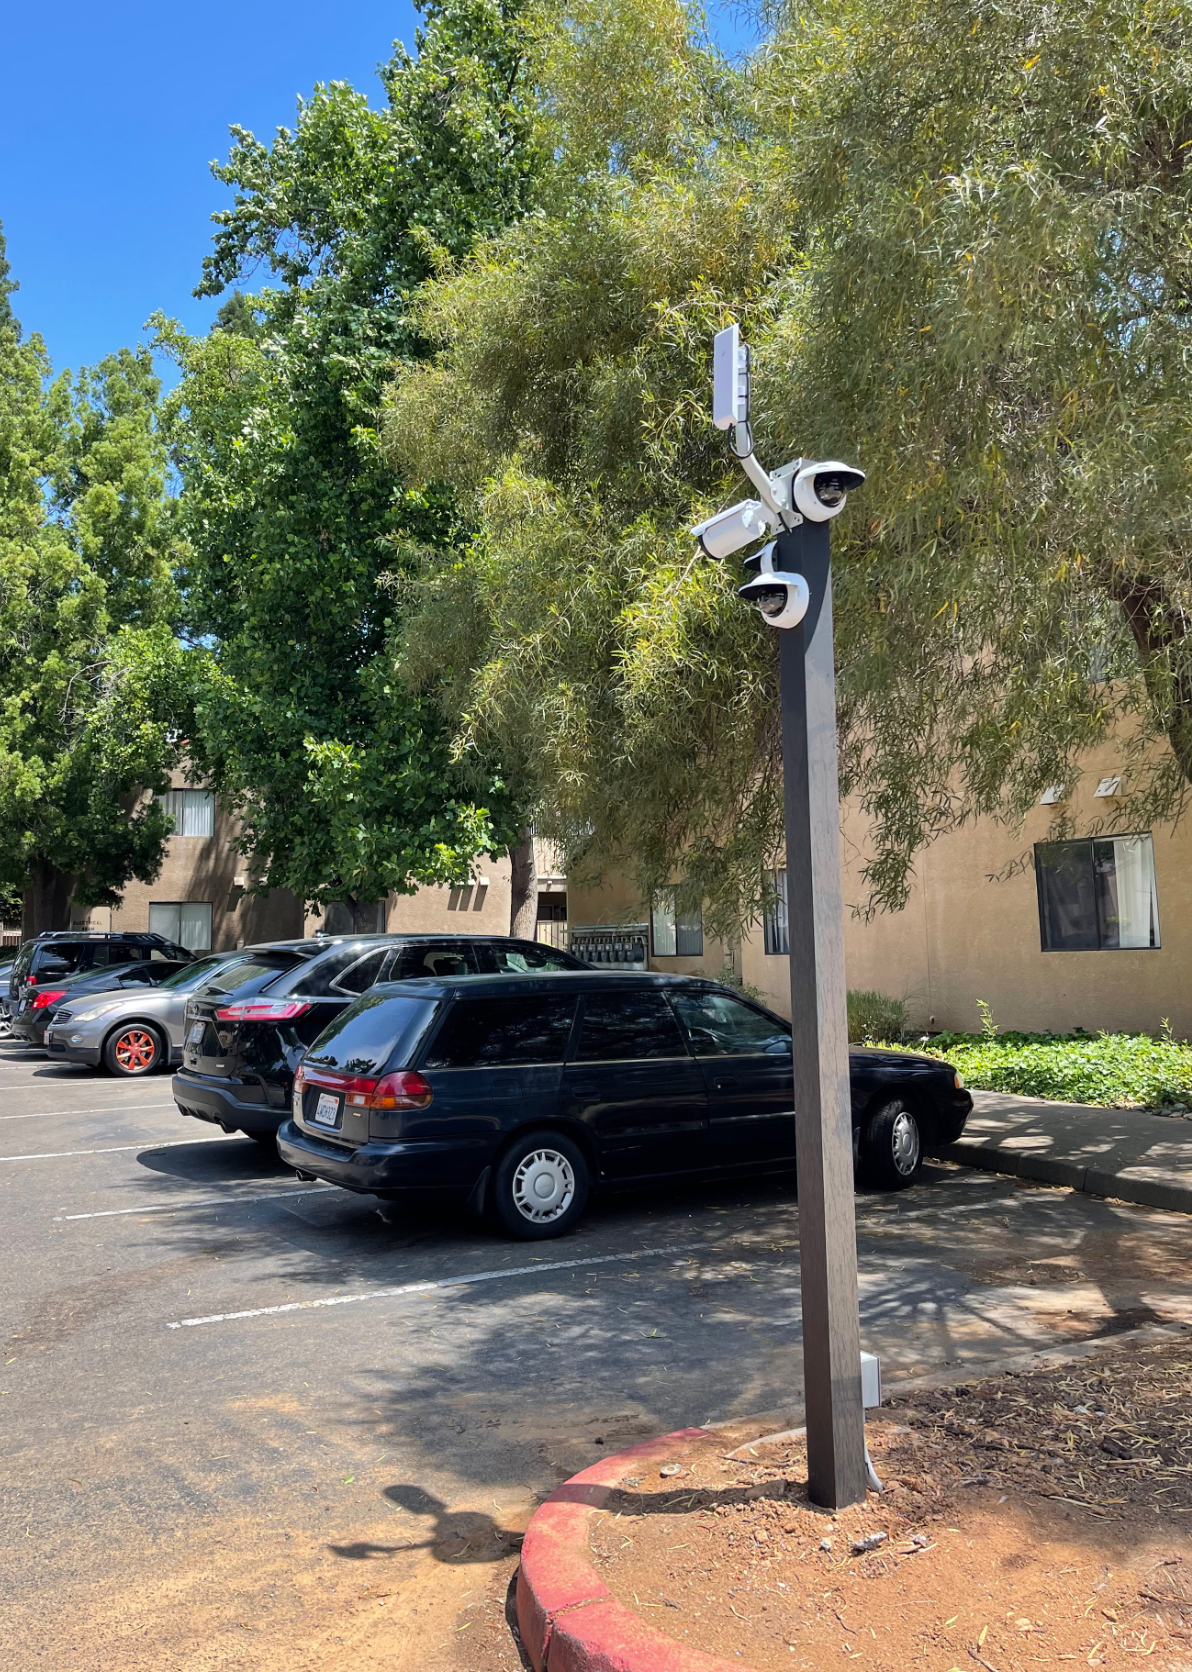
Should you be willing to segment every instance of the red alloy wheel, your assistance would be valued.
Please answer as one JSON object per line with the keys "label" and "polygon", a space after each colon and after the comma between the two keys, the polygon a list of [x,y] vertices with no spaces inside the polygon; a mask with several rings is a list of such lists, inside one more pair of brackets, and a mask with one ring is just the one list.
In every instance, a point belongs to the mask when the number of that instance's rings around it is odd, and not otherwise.
{"label": "red alloy wheel", "polygon": [[153,1066],[157,1055],[157,1041],[153,1034],[139,1028],[131,1028],[117,1037],[114,1046],[114,1056],[121,1069],[126,1073],[133,1074],[146,1072]]}

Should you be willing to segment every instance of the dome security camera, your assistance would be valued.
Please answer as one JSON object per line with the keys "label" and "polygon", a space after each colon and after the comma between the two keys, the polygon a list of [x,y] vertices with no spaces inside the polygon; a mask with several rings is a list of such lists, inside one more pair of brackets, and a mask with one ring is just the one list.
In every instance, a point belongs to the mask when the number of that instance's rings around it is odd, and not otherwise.
{"label": "dome security camera", "polygon": [[865,473],[838,461],[812,461],[803,464],[794,476],[791,486],[792,506],[809,521],[820,523],[830,520],[843,510],[849,492],[861,486],[865,480]]}
{"label": "dome security camera", "polygon": [[809,589],[803,575],[772,571],[759,574],[738,589],[738,596],[757,607],[767,624],[776,628],[789,628],[797,626],[805,617],[809,604]]}

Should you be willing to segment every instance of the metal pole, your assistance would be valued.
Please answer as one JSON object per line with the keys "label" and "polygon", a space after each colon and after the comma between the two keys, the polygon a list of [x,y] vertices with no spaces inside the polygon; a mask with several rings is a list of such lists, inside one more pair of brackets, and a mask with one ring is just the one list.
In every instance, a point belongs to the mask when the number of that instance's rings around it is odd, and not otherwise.
{"label": "metal pole", "polygon": [[844,959],[829,524],[806,522],[778,538],[774,568],[804,575],[810,591],[810,606],[801,625],[778,633],[787,857],[787,882],[806,1415],[810,1498],[830,1510],[864,1501],[866,1494],[864,1415],[861,1387],[852,1138]]}

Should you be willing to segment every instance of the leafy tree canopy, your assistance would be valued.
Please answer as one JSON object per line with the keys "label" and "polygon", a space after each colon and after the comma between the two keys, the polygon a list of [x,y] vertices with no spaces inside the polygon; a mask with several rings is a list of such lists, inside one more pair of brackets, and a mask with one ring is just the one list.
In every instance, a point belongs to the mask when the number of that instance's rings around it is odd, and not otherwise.
{"label": "leafy tree canopy", "polygon": [[1017,821],[1049,784],[1074,785],[1082,752],[1112,732],[1131,763],[1120,825],[1178,811],[1192,770],[1187,351],[1192,56],[1182,7],[1167,0],[1013,0],[994,9],[968,0],[851,0],[827,13],[791,4],[749,65],[722,64],[675,5],[604,0],[569,12],[541,103],[553,161],[540,215],[509,229],[426,288],[420,320],[440,346],[432,374],[400,375],[391,392],[384,437],[390,460],[419,480],[448,474],[480,525],[469,547],[428,564],[423,606],[406,631],[398,662],[412,687],[437,694],[463,750],[483,742],[518,755],[574,865],[635,861],[643,892],[677,878],[724,927],[757,909],[763,869],[780,850],[774,636],[735,603],[736,568],[695,559],[685,526],[748,490],[708,420],[711,333],[732,316],[755,345],[755,437],[771,468],[794,454],[857,459],[870,478],[834,531],[843,783],[872,819],[871,902],[901,905],[917,849],[975,813]]}
{"label": "leafy tree canopy", "polygon": [[379,111],[344,83],[320,87],[269,147],[239,128],[229,162],[214,173],[236,191],[234,207],[223,213],[198,293],[217,295],[264,265],[275,282],[249,297],[234,291],[207,338],[192,338],[159,319],[159,343],[176,356],[184,375],[167,408],[191,557],[184,579],[189,631],[213,651],[214,676],[200,709],[195,757],[245,819],[245,845],[259,860],[263,886],[287,885],[307,899],[378,899],[390,890],[460,877],[478,850],[508,840],[513,799],[502,775],[479,757],[452,763],[438,708],[393,679],[383,651],[403,608],[405,578],[421,543],[449,549],[458,535],[454,504],[442,491],[405,492],[380,457],[374,423],[385,376],[396,358],[415,362],[427,345],[410,312],[410,296],[436,269],[523,212],[535,162],[521,94],[528,37],[514,0],[445,0],[426,6],[415,59],[399,47],[383,72],[389,102]]}
{"label": "leafy tree canopy", "polygon": [[24,339],[7,298],[12,289],[0,239],[0,829],[0,890],[27,892],[29,929],[55,927],[69,893],[81,905],[116,904],[127,881],[156,876],[169,823],[159,805],[139,801],[141,790],[164,787],[177,753],[171,730],[188,712],[188,673],[169,626],[176,601],[170,577],[170,530],[165,488],[165,454],[154,423],[159,386],[146,353],[122,350],[72,381],[68,373],[51,383],[49,362],[39,337]]}

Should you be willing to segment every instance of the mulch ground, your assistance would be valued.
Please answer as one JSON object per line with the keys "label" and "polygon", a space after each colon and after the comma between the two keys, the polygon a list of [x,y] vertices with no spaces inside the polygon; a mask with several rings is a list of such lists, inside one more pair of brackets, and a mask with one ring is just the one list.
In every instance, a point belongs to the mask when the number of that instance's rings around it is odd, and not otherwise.
{"label": "mulch ground", "polygon": [[925,1667],[934,1672],[1015,1672],[1063,1661],[1077,1666],[1133,1666],[1192,1672],[1192,1336],[1182,1335],[1147,1346],[1122,1347],[1079,1362],[893,1397],[867,1425],[870,1452],[886,1490],[833,1517],[809,1504],[804,1447],[799,1439],[726,1453],[706,1440],[678,1447],[664,1474],[626,1478],[606,1509],[593,1515],[591,1546],[596,1567],[617,1597],[650,1624],[689,1645],[757,1669],[837,1668],[854,1659],[879,1672]]}

